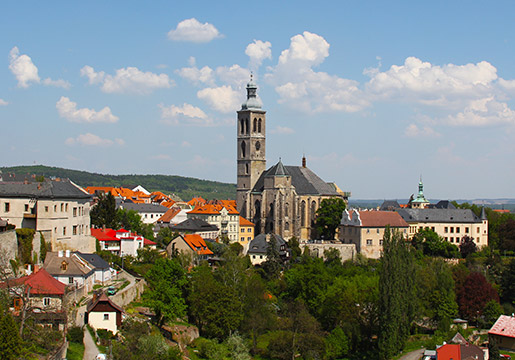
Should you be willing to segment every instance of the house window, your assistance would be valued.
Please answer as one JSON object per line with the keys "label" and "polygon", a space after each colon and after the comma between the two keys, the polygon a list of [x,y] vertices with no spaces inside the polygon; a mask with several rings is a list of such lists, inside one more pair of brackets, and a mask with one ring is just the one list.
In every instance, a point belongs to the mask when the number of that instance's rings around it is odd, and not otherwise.
{"label": "house window", "polygon": [[50,306],[50,298],[45,297],[44,299],[43,297],[43,302],[44,306]]}
{"label": "house window", "polygon": [[47,206],[45,206],[45,212],[48,212],[49,211],[49,207]]}
{"label": "house window", "polygon": [[73,235],[77,235],[77,225],[74,225],[73,228]]}
{"label": "house window", "polygon": [[245,240],[244,236],[243,238],[242,236],[240,241],[243,242]]}
{"label": "house window", "polygon": [[76,217],[77,215],[77,209],[75,206],[73,209],[73,217]]}
{"label": "house window", "polygon": [[30,205],[26,204],[24,206],[25,211],[27,212],[29,210],[29,206]]}
{"label": "house window", "polygon": [[61,263],[61,269],[62,271],[66,271],[67,269],[68,264],[66,263],[68,262],[64,261]]}
{"label": "house window", "polygon": [[243,228],[241,228],[241,232],[244,233],[245,231],[245,229]]}
{"label": "house window", "polygon": [[367,229],[366,233],[369,234],[370,233],[370,229]]}
{"label": "house window", "polygon": [[444,227],[444,232],[447,233],[448,233],[448,227]]}
{"label": "house window", "polygon": [[433,227],[435,226],[431,227],[431,229],[434,233],[435,230],[435,227]]}
{"label": "house window", "polygon": [[480,231],[480,227],[477,227],[477,232],[479,235]]}
{"label": "house window", "polygon": [[109,320],[109,314],[104,314],[104,319],[105,321]]}
{"label": "house window", "polygon": [[9,212],[10,210],[10,204],[11,203],[7,202],[4,204],[5,206],[4,208],[5,212]]}
{"label": "house window", "polygon": [[381,233],[380,232],[380,231],[381,230],[377,229],[377,234]]}
{"label": "house window", "polygon": [[73,277],[69,277],[68,281],[70,283],[68,284],[73,284],[74,280],[74,278]]}
{"label": "house window", "polygon": [[458,227],[456,227],[456,233],[460,234],[458,233],[460,233],[460,228]]}
{"label": "house window", "polygon": [[61,208],[61,212],[63,212],[64,208],[64,204],[62,202],[60,208]]}
{"label": "house window", "polygon": [[372,239],[367,239],[367,246],[371,246],[372,244]]}
{"label": "house window", "polygon": [[66,227],[63,227],[63,236],[66,235]]}
{"label": "house window", "polygon": [[382,247],[383,243],[383,240],[381,239],[380,241],[379,239],[379,243]]}
{"label": "house window", "polygon": [[68,204],[65,204],[65,210],[67,213],[68,209]]}
{"label": "house window", "polygon": [[250,241],[251,241],[251,237],[248,237],[247,240]]}
{"label": "house window", "polygon": [[454,233],[454,227],[450,227],[450,233]]}
{"label": "house window", "polygon": [[248,227],[247,232],[251,232],[251,228],[249,228]]}
{"label": "house window", "polygon": [[469,233],[469,227],[465,227],[465,233]]}

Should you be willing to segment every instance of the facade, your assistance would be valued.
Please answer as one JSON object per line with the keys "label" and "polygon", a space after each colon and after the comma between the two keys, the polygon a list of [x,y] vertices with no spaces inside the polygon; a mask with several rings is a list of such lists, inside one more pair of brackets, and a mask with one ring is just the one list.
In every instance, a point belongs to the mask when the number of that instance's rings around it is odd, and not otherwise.
{"label": "facade", "polygon": [[124,229],[117,230],[109,229],[92,229],[91,231],[92,235],[99,241],[100,248],[103,250],[109,251],[119,256],[123,256],[127,255],[136,256],[138,255],[138,250],[144,247],[156,248],[156,243],[141,236]]}
{"label": "facade", "polygon": [[86,293],[93,289],[95,278],[95,271],[93,266],[79,257],[76,253],[72,253],[69,251],[61,251],[57,252],[51,252],[47,253],[43,267],[53,278],[68,286],[81,287],[85,287]]}
{"label": "facade", "polygon": [[372,211],[344,210],[339,229],[339,238],[342,243],[347,244],[354,244],[358,253],[360,253],[366,257],[376,259],[380,258],[383,248],[382,242],[386,227],[390,225],[391,231],[400,231],[403,237],[407,238],[408,224],[397,212],[385,211]]}
{"label": "facade", "polygon": [[94,251],[95,247],[95,241],[90,235],[90,206],[91,196],[84,190],[69,180],[61,179],[36,181],[35,175],[22,179],[10,174],[2,174],[0,181],[0,217],[18,228],[30,228],[42,233],[46,241],[51,243],[53,250]]}
{"label": "facade", "polygon": [[489,336],[489,342],[494,342],[495,341],[499,348],[504,349],[511,351],[515,351],[515,318],[512,314],[512,316],[501,315],[496,322],[488,332]]}
{"label": "facade", "polygon": [[186,254],[192,256],[194,261],[205,260],[214,255],[214,254],[207,246],[206,242],[200,235],[196,234],[187,234],[183,235],[180,235],[173,239],[168,245],[166,249],[169,256],[173,256],[176,252]]}
{"label": "facade", "polygon": [[200,206],[196,206],[192,211],[188,212],[188,219],[201,219],[208,223],[217,227],[220,231],[219,236],[228,238],[229,242],[235,242],[239,241],[239,214],[236,209],[236,208],[229,204],[207,204]]}
{"label": "facade", "polygon": [[113,277],[114,271],[110,267],[108,263],[98,255],[93,253],[84,253],[76,252],[75,254],[88,263],[93,267],[95,275],[94,282],[97,283],[104,283],[108,281]]}
{"label": "facade", "polygon": [[100,294],[95,294],[94,297],[87,307],[85,315],[85,322],[96,330],[103,329],[110,331],[114,334],[116,334],[121,325],[123,309],[111,301],[105,293],[101,292]]}
{"label": "facade", "polygon": [[252,265],[259,265],[266,261],[267,261],[267,251],[271,241],[275,241],[280,255],[283,261],[288,261],[290,257],[290,250],[288,249],[286,241],[280,236],[275,234],[260,234],[253,239],[249,244],[247,254],[251,261]]}
{"label": "facade", "polygon": [[246,219],[240,216],[239,219],[239,226],[240,230],[239,239],[239,243],[245,248],[254,238],[254,224]]}
{"label": "facade", "polygon": [[119,205],[120,209],[132,210],[138,213],[142,220],[143,224],[153,224],[157,222],[169,209],[162,205],[153,204],[145,203],[138,203],[124,202]]}
{"label": "facade", "polygon": [[301,166],[284,166],[280,160],[277,164],[266,170],[266,112],[262,108],[261,102],[257,97],[257,87],[252,78],[247,85],[247,99],[238,113],[237,138],[237,209],[240,215],[255,223],[255,234],[270,233],[278,234],[285,238],[295,236],[300,239],[308,239],[315,236],[313,229],[315,214],[323,199],[337,197],[347,200],[350,193],[341,192],[337,187],[324,181],[306,167],[306,162],[304,157]]}

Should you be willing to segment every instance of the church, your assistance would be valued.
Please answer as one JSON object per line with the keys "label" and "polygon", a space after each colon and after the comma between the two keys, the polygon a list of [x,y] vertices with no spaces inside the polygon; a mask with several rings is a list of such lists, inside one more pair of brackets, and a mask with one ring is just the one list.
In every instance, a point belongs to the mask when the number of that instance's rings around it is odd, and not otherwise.
{"label": "church", "polygon": [[266,169],[266,112],[257,96],[257,87],[251,76],[251,81],[247,84],[247,99],[237,113],[237,209],[241,215],[255,224],[255,234],[268,233],[278,234],[287,240],[294,236],[302,240],[316,238],[314,227],[316,212],[323,199],[338,197],[348,202],[349,192],[343,192],[334,184],[325,182],[306,166],[306,160],[303,156],[301,166],[284,166],[281,160],[270,168]]}

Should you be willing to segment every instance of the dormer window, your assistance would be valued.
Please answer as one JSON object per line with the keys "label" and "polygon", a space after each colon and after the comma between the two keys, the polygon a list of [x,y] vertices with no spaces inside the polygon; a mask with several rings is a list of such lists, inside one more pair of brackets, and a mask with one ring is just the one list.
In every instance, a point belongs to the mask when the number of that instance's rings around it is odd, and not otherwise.
{"label": "dormer window", "polygon": [[66,271],[68,266],[68,263],[67,262],[63,260],[61,264],[61,269],[62,271]]}

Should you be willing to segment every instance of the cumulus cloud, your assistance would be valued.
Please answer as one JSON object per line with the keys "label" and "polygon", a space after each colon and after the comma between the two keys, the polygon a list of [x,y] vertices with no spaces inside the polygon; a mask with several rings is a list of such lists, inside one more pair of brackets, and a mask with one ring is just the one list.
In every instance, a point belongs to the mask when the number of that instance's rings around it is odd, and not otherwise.
{"label": "cumulus cloud", "polygon": [[214,85],[214,72],[209,66],[205,66],[200,69],[193,65],[194,66],[186,67],[176,70],[176,73],[180,76],[190,81],[195,84],[201,84]]}
{"label": "cumulus cloud", "polygon": [[190,104],[184,103],[182,107],[174,105],[167,107],[162,104],[158,105],[161,110],[161,117],[165,123],[176,125],[181,123],[191,125],[203,126],[207,126],[212,125],[212,121],[201,109]]}
{"label": "cumulus cloud", "polygon": [[492,95],[492,97],[484,98],[471,101],[467,107],[463,111],[458,113],[455,115],[449,115],[446,120],[452,125],[459,126],[481,126],[506,123],[509,124],[515,124],[515,111],[509,108],[506,103],[497,101]]}
{"label": "cumulus cloud", "polygon": [[0,106],[7,106],[9,103],[6,101],[0,98]]}
{"label": "cumulus cloud", "polygon": [[235,86],[237,88],[241,88],[249,81],[250,77],[250,73],[249,69],[243,68],[236,64],[229,67],[224,66],[216,68],[216,73],[219,79],[223,82],[227,84]]}
{"label": "cumulus cloud", "polygon": [[65,89],[69,89],[71,86],[71,85],[68,81],[62,80],[64,79],[53,80],[50,78],[45,78],[42,83],[45,85],[63,88]]}
{"label": "cumulus cloud", "polygon": [[98,123],[100,122],[113,123],[117,122],[119,118],[111,113],[111,109],[107,106],[100,110],[101,111],[96,111],[92,109],[84,108],[77,109],[77,103],[73,102],[67,97],[62,96],[56,104],[56,108],[60,116],[71,122],[84,123]]}
{"label": "cumulus cloud", "polygon": [[294,130],[290,128],[287,127],[277,126],[269,132],[272,134],[293,134],[294,132]]}
{"label": "cumulus cloud", "polygon": [[230,86],[226,85],[220,87],[208,88],[203,89],[197,92],[197,97],[202,100],[206,102],[211,107],[217,111],[224,113],[229,113],[233,111],[238,108],[239,104],[239,99],[240,93],[236,91]]}
{"label": "cumulus cloud", "polygon": [[254,40],[254,42],[250,44],[246,47],[245,53],[250,59],[250,65],[249,63],[250,68],[256,70],[262,63],[264,59],[272,59],[271,44],[269,41],[264,42],[260,40]]}
{"label": "cumulus cloud", "polygon": [[187,19],[180,22],[175,29],[170,30],[168,33],[168,39],[175,41],[181,41],[199,43],[204,43],[212,41],[213,39],[221,37],[219,32],[214,25],[207,23],[200,23],[196,18],[190,18],[192,19]]}
{"label": "cumulus cloud", "polygon": [[65,140],[65,144],[71,146],[75,145],[90,146],[100,146],[105,147],[115,145],[124,145],[124,140],[117,138],[113,140],[109,139],[105,139],[98,136],[90,133],[85,133],[87,134],[82,134],[75,138],[71,137]]}
{"label": "cumulus cloud", "polygon": [[157,89],[164,88],[169,88],[174,84],[167,74],[157,74],[150,72],[143,72],[135,67],[130,67],[118,69],[114,75],[105,74],[103,71],[97,72],[90,66],[85,66],[80,70],[81,76],[87,77],[89,84],[102,84],[101,87],[102,91],[108,93],[125,93],[148,94]]}
{"label": "cumulus cloud", "polygon": [[438,137],[442,135],[440,134],[428,126],[424,126],[421,128],[414,124],[410,124],[405,130],[405,133],[404,133],[406,137]]}
{"label": "cumulus cloud", "polygon": [[265,77],[268,81],[272,83],[280,97],[278,101],[305,112],[323,112],[332,111],[357,112],[371,105],[361,89],[359,82],[320,72],[314,71],[313,68],[321,64],[329,54],[329,44],[322,36],[305,31],[292,37],[289,48],[282,51],[278,63]]}
{"label": "cumulus cloud", "polygon": [[18,81],[18,87],[27,88],[29,87],[31,83],[40,83],[40,78],[38,74],[38,68],[34,64],[29,56],[25,54],[20,55],[19,50],[16,46],[11,49],[9,56],[10,60],[9,68]]}

